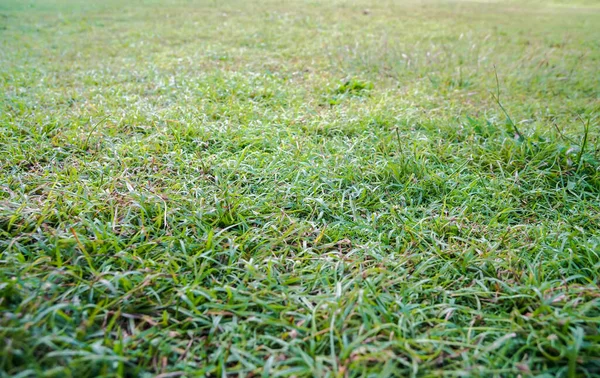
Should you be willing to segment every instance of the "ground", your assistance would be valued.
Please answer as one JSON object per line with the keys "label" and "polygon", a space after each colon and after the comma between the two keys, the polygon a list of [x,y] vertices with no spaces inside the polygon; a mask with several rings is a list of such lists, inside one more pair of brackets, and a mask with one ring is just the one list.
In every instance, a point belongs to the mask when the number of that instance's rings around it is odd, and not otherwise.
{"label": "ground", "polygon": [[592,0],[567,1],[167,0],[100,1],[70,0],[1,0],[0,9],[0,373],[22,377],[173,376],[381,376],[553,377],[600,376],[600,167],[598,146],[600,102],[600,2]]}

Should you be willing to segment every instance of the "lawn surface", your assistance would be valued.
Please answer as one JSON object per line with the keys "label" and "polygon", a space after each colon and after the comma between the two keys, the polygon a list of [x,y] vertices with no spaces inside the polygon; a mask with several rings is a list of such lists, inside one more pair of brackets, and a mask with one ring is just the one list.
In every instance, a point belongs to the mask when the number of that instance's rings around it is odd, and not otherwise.
{"label": "lawn surface", "polygon": [[596,1],[502,1],[150,0],[146,1],[0,0],[0,374],[24,377],[172,376],[382,376],[557,377],[600,376],[600,130],[600,3]]}

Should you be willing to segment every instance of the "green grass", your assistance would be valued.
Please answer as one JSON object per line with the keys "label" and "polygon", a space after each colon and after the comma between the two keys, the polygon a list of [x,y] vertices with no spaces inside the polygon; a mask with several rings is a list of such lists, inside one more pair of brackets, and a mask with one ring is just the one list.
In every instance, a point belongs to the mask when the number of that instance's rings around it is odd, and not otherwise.
{"label": "green grass", "polygon": [[162,1],[0,0],[0,373],[5,376],[254,376],[334,376],[600,377],[600,116],[600,4],[596,1],[486,1],[166,0]]}

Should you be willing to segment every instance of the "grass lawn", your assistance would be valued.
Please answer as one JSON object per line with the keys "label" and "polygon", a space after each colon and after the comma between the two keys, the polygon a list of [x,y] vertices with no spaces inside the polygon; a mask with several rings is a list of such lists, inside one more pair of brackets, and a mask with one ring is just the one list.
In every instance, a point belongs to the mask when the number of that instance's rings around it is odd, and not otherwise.
{"label": "grass lawn", "polygon": [[600,377],[600,2],[593,0],[419,0],[105,0],[0,0],[0,376],[30,377],[161,376],[329,376]]}

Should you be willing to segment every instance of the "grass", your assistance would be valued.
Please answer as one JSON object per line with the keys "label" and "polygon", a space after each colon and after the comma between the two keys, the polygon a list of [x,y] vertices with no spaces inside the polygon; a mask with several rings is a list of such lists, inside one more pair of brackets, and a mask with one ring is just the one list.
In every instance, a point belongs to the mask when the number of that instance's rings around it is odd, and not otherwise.
{"label": "grass", "polygon": [[597,1],[457,1],[165,0],[161,1],[3,0],[0,5],[0,372],[5,376],[337,376],[600,377],[600,170],[598,132],[600,101],[600,7]]}

